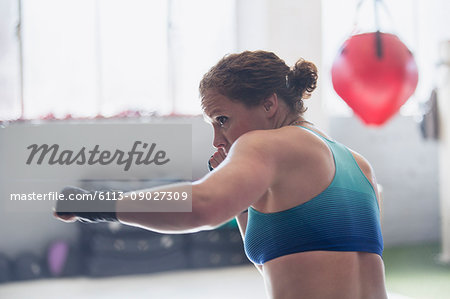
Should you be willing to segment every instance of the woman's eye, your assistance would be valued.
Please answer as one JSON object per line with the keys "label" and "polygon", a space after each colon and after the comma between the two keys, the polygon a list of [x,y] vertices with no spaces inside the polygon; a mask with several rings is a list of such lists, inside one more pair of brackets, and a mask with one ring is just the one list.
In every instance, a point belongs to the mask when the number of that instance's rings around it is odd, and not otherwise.
{"label": "woman's eye", "polygon": [[217,122],[222,126],[224,125],[228,118],[224,116],[220,116],[216,118]]}

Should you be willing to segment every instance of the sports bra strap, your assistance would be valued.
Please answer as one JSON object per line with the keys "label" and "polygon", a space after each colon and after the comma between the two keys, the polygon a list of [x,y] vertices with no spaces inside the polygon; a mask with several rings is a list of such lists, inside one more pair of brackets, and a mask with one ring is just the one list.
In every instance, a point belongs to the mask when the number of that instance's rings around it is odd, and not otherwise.
{"label": "sports bra strap", "polygon": [[303,126],[297,125],[297,127],[300,127],[305,129],[311,132],[322,139],[326,141],[334,143],[336,141],[328,139],[324,136],[323,136],[317,132],[307,127]]}

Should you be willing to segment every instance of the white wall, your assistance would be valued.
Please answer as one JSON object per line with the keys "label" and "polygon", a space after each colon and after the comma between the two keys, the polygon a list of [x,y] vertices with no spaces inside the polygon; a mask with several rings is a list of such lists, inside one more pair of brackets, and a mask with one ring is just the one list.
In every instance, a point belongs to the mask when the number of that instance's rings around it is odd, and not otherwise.
{"label": "white wall", "polygon": [[440,82],[438,92],[438,102],[440,126],[440,139],[439,150],[440,168],[439,168],[441,209],[442,225],[442,254],[441,258],[445,263],[450,263],[450,184],[449,186],[450,178],[450,103],[450,39],[449,39],[441,44],[441,53],[440,57],[442,62],[440,76]]}
{"label": "white wall", "polygon": [[[5,205],[5,197],[0,202],[0,243],[0,252],[13,256],[23,251],[29,251],[39,254],[43,253],[50,241],[57,239],[72,241],[76,240],[76,225],[64,223],[53,218],[51,211],[53,202],[24,202],[28,207],[32,204],[39,205],[32,211],[28,208],[22,210]],[[165,119],[155,119],[150,123],[177,124],[192,124],[192,179],[198,179],[207,173],[207,160],[214,151],[212,145],[212,131],[208,124],[200,117],[173,117]],[[5,166],[12,160],[16,165],[20,163],[15,155],[13,160],[14,151],[24,152],[23,143],[30,139],[30,135],[35,132],[36,126],[30,123],[17,123],[0,129],[0,165]],[[38,173],[45,166],[31,165],[23,165],[19,167],[1,167],[0,172],[0,195],[7,196],[12,192],[19,192],[20,184],[26,184],[30,173]],[[61,183],[71,185],[80,186],[79,179],[82,179],[82,171],[65,171],[65,168],[60,167],[52,171],[45,170],[42,179],[42,184],[36,185],[35,181],[33,187],[23,186],[24,192],[39,192],[40,188],[47,190],[61,191]],[[77,125],[73,123],[57,122],[45,122],[39,125],[39,130],[43,140],[47,138],[53,140],[50,134],[63,133],[58,142],[63,145],[72,142],[72,136],[65,134],[70,126]],[[95,134],[100,134],[114,138],[116,133],[109,130],[110,127],[99,125],[99,131]],[[129,144],[125,145],[117,138],[117,148],[129,148]],[[9,134],[12,130],[21,132],[20,136]],[[135,184],[139,183],[138,179],[147,179],[142,173],[140,177],[136,178]],[[130,124],[128,120],[121,120],[125,124]],[[118,171],[118,175],[124,175],[124,171]],[[20,182],[15,179],[26,179]],[[145,136],[145,132],[141,132],[141,136]],[[139,121],[130,121],[133,123],[139,123]],[[181,151],[184,144],[180,144]],[[34,175],[36,179],[42,178]],[[104,128],[104,132],[100,131]]]}
{"label": "white wall", "polygon": [[[238,3],[238,51],[251,50],[265,50],[272,51],[287,63],[290,67],[300,58],[312,61],[321,71],[321,57],[322,47],[321,32],[322,28],[321,9],[321,1],[299,0],[240,0]],[[324,129],[328,126],[327,119],[322,108],[322,91],[321,93],[322,78],[319,70],[319,80],[318,87],[314,92],[312,97],[304,102],[308,109],[306,116],[313,122]]]}

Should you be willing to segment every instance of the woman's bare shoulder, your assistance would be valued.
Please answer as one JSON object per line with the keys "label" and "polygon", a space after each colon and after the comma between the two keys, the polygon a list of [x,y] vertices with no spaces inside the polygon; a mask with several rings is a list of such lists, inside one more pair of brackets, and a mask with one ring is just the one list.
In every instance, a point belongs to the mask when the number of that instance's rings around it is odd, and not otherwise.
{"label": "woman's bare shoulder", "polygon": [[288,173],[294,173],[298,174],[298,170],[301,169],[303,173],[315,173],[319,170],[333,168],[333,158],[330,150],[326,143],[315,135],[305,129],[292,126],[287,126],[281,128],[270,130],[257,130],[249,132],[241,136],[238,140],[239,143],[251,144],[259,152],[258,155],[264,156],[264,160],[268,161],[274,167],[275,173],[279,174]]}
{"label": "woman's bare shoulder", "polygon": [[374,177],[374,171],[371,164],[370,163],[366,158],[359,153],[349,148],[350,151],[356,161],[358,165],[362,171],[366,176],[369,180],[372,180],[372,177]]}
{"label": "woman's bare shoulder", "polygon": [[309,132],[294,126],[286,126],[277,129],[265,130],[253,130],[242,135],[238,140],[240,142],[250,143],[258,146],[266,152],[279,156],[294,154],[297,156],[302,153],[315,152],[310,150],[320,145],[320,140]]}
{"label": "woman's bare shoulder", "polygon": [[375,174],[375,172],[372,166],[368,160],[363,156],[357,152],[351,149],[349,149],[354,158],[358,165],[361,170],[372,186],[374,190],[379,204],[380,209],[381,211],[381,198],[378,187],[379,187],[377,181]]}

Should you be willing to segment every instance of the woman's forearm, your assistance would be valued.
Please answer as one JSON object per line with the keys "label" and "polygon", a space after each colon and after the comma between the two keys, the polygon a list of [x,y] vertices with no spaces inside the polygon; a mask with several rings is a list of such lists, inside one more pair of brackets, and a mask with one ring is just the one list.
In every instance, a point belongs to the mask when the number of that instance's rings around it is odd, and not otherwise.
{"label": "woman's forearm", "polygon": [[[214,228],[217,224],[208,216],[208,199],[201,193],[201,186],[188,182],[168,185],[123,194],[122,200],[117,201],[116,210],[117,217],[119,221],[125,224],[139,227],[162,233],[185,233]],[[181,207],[176,205],[183,205],[185,211],[188,205],[192,204],[192,210],[187,212],[178,212]],[[146,200],[145,198],[154,198],[156,195],[160,197],[158,201]],[[169,202],[167,199],[168,194],[171,194],[172,198]],[[175,201],[173,197],[176,193],[179,199]],[[161,207],[165,204],[164,209],[167,211],[162,212]],[[185,194],[189,196],[184,200],[182,199]],[[137,198],[144,196],[144,201]],[[166,197],[162,200],[162,194]],[[160,202],[164,200],[167,202]]]}

